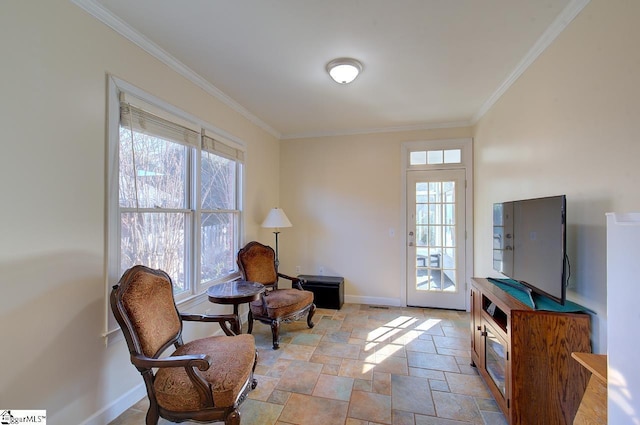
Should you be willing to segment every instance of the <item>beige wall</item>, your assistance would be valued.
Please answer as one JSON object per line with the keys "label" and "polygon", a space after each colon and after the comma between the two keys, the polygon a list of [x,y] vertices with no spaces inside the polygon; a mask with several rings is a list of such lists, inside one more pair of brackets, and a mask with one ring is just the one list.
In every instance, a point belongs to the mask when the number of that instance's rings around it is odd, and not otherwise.
{"label": "beige wall", "polygon": [[461,138],[471,137],[471,128],[461,128],[397,133],[389,133],[281,141],[281,204],[295,227],[282,230],[280,237],[281,272],[294,273],[297,265],[303,274],[319,274],[319,268],[323,266],[325,275],[338,275],[345,277],[345,297],[347,301],[388,304],[405,303],[401,296],[404,284],[401,280],[405,265],[403,241],[404,230],[401,226],[403,219],[402,193],[404,180],[402,174],[401,147],[403,142]]}
{"label": "beige wall", "polygon": [[478,123],[475,133],[475,260],[476,275],[491,275],[491,204],[496,201],[559,194],[567,194],[568,252],[570,256],[572,277],[569,298],[582,303],[597,312],[593,322],[594,349],[598,352],[606,352],[606,240],[605,213],[610,211],[627,212],[640,210],[640,198],[638,194],[640,146],[638,136],[640,132],[640,51],[637,44],[640,39],[640,27],[636,24],[640,13],[640,2],[620,0],[593,0],[569,26]]}
{"label": "beige wall", "polygon": [[295,226],[280,233],[282,271],[294,274],[296,264],[306,273],[316,273],[321,265],[326,273],[346,276],[346,293],[356,299],[398,299],[402,290],[398,277],[402,270],[401,142],[475,136],[475,275],[491,275],[491,204],[498,200],[561,193],[568,195],[569,246],[574,284],[570,297],[595,310],[595,349],[606,350],[605,211],[639,211],[640,199],[637,195],[639,145],[640,53],[638,49],[640,4],[633,0],[593,0],[569,27],[480,121],[475,129],[451,129],[282,141],[279,154],[276,140],[67,1],[30,2],[7,0],[0,3],[0,49],[2,53],[0,117],[2,152],[0,156],[0,322],[2,378],[0,382],[0,406],[12,408],[45,408],[53,423],[99,423],[142,381],[128,361],[125,344],[104,345],[105,165],[106,74],[110,73],[244,140],[247,144],[246,209],[246,238],[272,242],[273,236],[259,225],[269,208],[280,204]]}
{"label": "beige wall", "polygon": [[[5,0],[0,3],[0,50],[2,54],[0,72],[0,121],[2,150],[0,157],[0,348],[0,407],[15,409],[45,409],[52,424],[78,424],[95,415],[90,423],[100,423],[142,380],[129,361],[126,348],[121,341],[106,348],[103,337],[105,310],[105,151],[107,72],[112,74],[245,141],[247,147],[246,203],[246,234],[248,239],[267,238],[271,235],[259,227],[261,219],[278,197],[278,141],[84,12],[67,0],[33,1]],[[194,308],[207,309],[209,302]]]}

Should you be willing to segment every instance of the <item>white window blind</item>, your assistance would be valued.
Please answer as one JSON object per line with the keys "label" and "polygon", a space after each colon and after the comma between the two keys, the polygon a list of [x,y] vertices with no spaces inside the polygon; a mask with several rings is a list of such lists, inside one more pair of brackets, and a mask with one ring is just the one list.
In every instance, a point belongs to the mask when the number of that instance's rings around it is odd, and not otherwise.
{"label": "white window blind", "polygon": [[222,141],[220,137],[212,135],[206,128],[203,132],[202,143],[202,149],[212,153],[217,154],[226,158],[240,162],[244,162],[244,151],[236,147],[234,147],[232,142]]}
{"label": "white window blind", "polygon": [[[120,110],[120,117],[121,125],[126,128],[130,128],[135,131],[167,140],[173,140],[191,146],[198,147],[200,139],[200,129],[193,124],[187,122],[171,116],[171,120],[165,118],[160,115],[163,113],[156,108],[149,106],[144,102],[125,95],[121,95]],[[152,113],[148,110],[154,110]]]}

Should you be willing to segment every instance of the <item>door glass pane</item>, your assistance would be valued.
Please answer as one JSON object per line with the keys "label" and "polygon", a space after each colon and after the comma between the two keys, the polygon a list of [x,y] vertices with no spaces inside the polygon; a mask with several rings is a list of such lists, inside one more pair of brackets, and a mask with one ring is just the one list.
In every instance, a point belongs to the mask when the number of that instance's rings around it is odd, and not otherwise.
{"label": "door glass pane", "polygon": [[428,246],[427,239],[427,234],[428,226],[421,226],[417,225],[416,228],[416,246],[420,247],[421,246]]}
{"label": "door glass pane", "polygon": [[455,181],[450,181],[441,182],[417,183],[416,188],[416,275],[417,289],[427,291],[446,291],[457,292],[455,269],[456,265],[455,251],[456,245],[455,235],[456,229],[455,210]]}
{"label": "door glass pane", "polygon": [[429,222],[428,205],[424,204],[416,204],[416,224],[428,224]]}
{"label": "door glass pane", "polygon": [[444,282],[443,287],[443,291],[451,292],[455,292],[456,288],[456,274],[455,270],[443,270],[443,280]]}
{"label": "door glass pane", "polygon": [[455,247],[455,227],[453,226],[444,226],[444,246],[449,247]]}
{"label": "door glass pane", "polygon": [[416,252],[416,266],[419,267],[427,267],[428,263],[428,252],[429,252],[428,248],[425,248],[417,247]]}
{"label": "door glass pane", "polygon": [[444,251],[443,256],[443,268],[450,269],[455,269],[456,267],[455,250],[454,248],[446,248],[442,251]]}
{"label": "door glass pane", "polygon": [[430,270],[430,274],[429,289],[433,291],[441,291],[442,289],[442,281],[441,276],[442,274],[440,270]]}
{"label": "door glass pane", "polygon": [[434,202],[438,203],[441,202],[441,190],[442,186],[440,182],[432,183],[434,182],[430,183],[429,184],[429,197],[428,202]]}
{"label": "door glass pane", "polygon": [[422,290],[429,290],[430,274],[430,270],[426,268],[417,268],[416,277],[416,283],[417,289]]}
{"label": "door glass pane", "polygon": [[444,202],[448,202],[451,203],[455,202],[455,191],[454,182],[443,182],[443,184]]}
{"label": "door glass pane", "polygon": [[416,186],[416,201],[418,204],[421,203],[427,203],[428,201],[428,192],[429,188],[428,183],[417,183]]}
{"label": "door glass pane", "polygon": [[434,269],[438,269],[442,268],[443,264],[442,259],[442,249],[440,248],[430,248],[429,251],[429,262],[428,264],[430,268]]}
{"label": "door glass pane", "polygon": [[432,224],[443,224],[441,216],[442,209],[440,204],[431,204],[428,206],[429,214],[429,223]]}
{"label": "door glass pane", "polygon": [[445,204],[444,207],[444,223],[449,224],[455,224],[455,205],[453,204]]}
{"label": "door glass pane", "polygon": [[440,246],[442,245],[441,238],[441,226],[428,226],[428,233],[429,237],[427,241],[428,246]]}

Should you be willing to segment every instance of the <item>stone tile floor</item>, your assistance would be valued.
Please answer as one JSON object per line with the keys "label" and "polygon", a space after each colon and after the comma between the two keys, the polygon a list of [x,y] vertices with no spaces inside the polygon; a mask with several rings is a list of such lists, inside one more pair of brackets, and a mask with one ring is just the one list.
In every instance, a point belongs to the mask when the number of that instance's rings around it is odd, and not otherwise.
{"label": "stone tile floor", "polygon": [[[240,407],[242,425],[460,425],[464,424],[503,425],[506,421],[484,383],[470,363],[469,332],[469,313],[433,309],[382,307],[346,303],[341,310],[318,309],[314,317],[315,327],[309,330],[304,321],[281,325],[281,349],[272,351],[270,328],[258,322],[254,323],[254,334],[259,353],[256,375],[258,386]],[[143,424],[148,404],[146,396],[109,425],[124,425]],[[172,423],[161,419],[160,424]]]}

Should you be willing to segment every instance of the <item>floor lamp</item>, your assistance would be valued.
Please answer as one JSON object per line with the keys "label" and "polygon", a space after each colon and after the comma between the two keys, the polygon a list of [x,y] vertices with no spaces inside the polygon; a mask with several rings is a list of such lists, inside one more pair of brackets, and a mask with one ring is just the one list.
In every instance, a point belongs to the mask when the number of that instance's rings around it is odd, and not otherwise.
{"label": "floor lamp", "polygon": [[278,269],[279,264],[278,249],[278,234],[280,233],[279,228],[292,227],[292,225],[288,218],[282,209],[278,208],[272,208],[269,213],[263,222],[262,225],[263,228],[272,228],[276,229],[273,232],[275,236],[275,262],[276,272]]}

